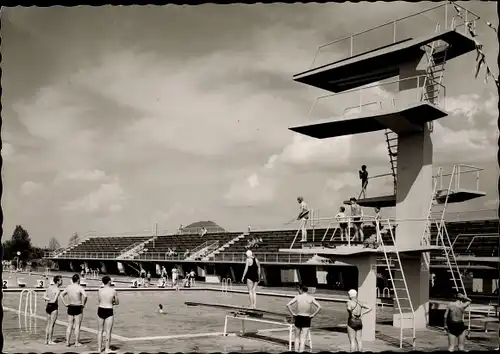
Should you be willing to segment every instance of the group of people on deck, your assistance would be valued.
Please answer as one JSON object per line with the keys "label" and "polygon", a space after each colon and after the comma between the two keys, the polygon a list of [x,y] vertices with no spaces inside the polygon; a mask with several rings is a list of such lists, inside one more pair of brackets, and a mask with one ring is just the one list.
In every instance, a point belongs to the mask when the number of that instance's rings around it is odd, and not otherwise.
{"label": "group of people on deck", "polygon": [[[340,237],[341,241],[348,241],[349,234],[348,231],[349,226],[352,225],[354,229],[354,235],[352,240],[361,242],[365,241],[365,238],[363,230],[363,211],[361,207],[357,202],[357,198],[353,197],[350,200],[350,217],[346,215],[346,208],[343,206],[340,207],[339,212],[335,215],[335,219],[338,223],[338,228],[340,232]],[[296,219],[300,221],[301,237],[302,235],[300,242],[307,242],[307,225],[310,215],[310,211],[303,197],[299,196],[297,200],[300,210]],[[379,223],[380,231],[383,227],[380,223],[381,218],[380,213],[380,207],[375,207],[375,215],[373,221],[373,226]]]}

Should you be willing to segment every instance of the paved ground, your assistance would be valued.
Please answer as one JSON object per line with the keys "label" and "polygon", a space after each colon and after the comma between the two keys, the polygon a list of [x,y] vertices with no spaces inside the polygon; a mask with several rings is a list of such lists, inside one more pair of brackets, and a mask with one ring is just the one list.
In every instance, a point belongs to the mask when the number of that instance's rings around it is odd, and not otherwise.
{"label": "paved ground", "polygon": [[[232,335],[225,338],[218,332],[222,331],[224,322],[224,311],[202,307],[186,307],[184,301],[220,303],[246,306],[248,302],[247,295],[234,293],[224,294],[219,291],[200,290],[196,291],[175,291],[152,292],[140,291],[120,293],[121,304],[116,308],[116,323],[114,329],[113,348],[119,352],[249,352],[262,351],[274,353],[286,351],[288,334],[284,331],[260,331],[252,338],[236,336],[240,328],[239,322],[231,322],[229,328]],[[64,346],[64,338],[66,315],[62,310],[55,330],[56,346],[43,346],[45,319],[42,294],[38,293],[36,316],[18,315],[19,293],[4,293],[4,335],[5,341],[4,352],[75,352],[82,353],[96,351],[96,292],[89,292],[89,300],[84,315],[81,340],[85,347],[79,348]],[[312,336],[314,351],[346,351],[349,347],[344,324],[346,320],[344,305],[340,303],[323,302],[324,308],[313,322]],[[365,343],[365,351],[399,351],[399,331],[387,324],[391,319],[392,309],[377,308],[377,340]],[[445,349],[447,345],[447,339],[442,331],[429,329],[417,332],[417,349],[427,351]],[[496,331],[487,333],[473,331],[471,340],[467,342],[467,350],[490,350],[497,347]],[[259,308],[277,312],[285,312],[286,299],[274,296],[261,295],[258,299]],[[267,329],[278,326],[255,325],[246,325],[247,330]],[[162,315],[155,312],[159,303],[163,304],[167,313]],[[39,276],[24,276],[26,281],[34,285]],[[277,292],[276,288],[265,290]],[[15,275],[11,275],[11,280],[15,281]],[[403,350],[410,350],[409,345]],[[288,288],[288,294],[293,292]]]}

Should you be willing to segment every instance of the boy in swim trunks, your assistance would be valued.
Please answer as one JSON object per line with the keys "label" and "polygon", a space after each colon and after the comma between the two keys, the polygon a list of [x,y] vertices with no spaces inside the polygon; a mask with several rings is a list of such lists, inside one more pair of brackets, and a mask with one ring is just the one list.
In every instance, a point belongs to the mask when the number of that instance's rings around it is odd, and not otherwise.
{"label": "boy in swim trunks", "polygon": [[[348,336],[350,344],[350,352],[358,351],[362,352],[362,322],[361,317],[372,310],[371,308],[366,305],[359,302],[357,296],[357,290],[351,289],[348,293],[349,299],[347,302],[346,306],[348,314],[347,329]],[[365,310],[363,313],[363,308]]]}
{"label": "boy in swim trunks", "polygon": [[[303,285],[298,285],[298,292],[299,294],[286,305],[287,308],[294,318],[296,330],[295,331],[295,337],[294,348],[295,352],[303,352],[305,348],[305,343],[310,331],[311,319],[320,311],[321,307],[314,297],[308,294],[308,288]],[[295,302],[297,310],[295,314],[291,307]],[[311,313],[312,305],[316,307],[315,311]]]}
{"label": "boy in swim trunks", "polygon": [[[75,347],[79,347],[83,345],[79,342],[80,336],[80,329],[83,316],[83,310],[88,298],[84,290],[80,285],[80,277],[78,274],[74,274],[72,278],[72,284],[68,285],[66,289],[60,295],[61,300],[67,308],[68,318],[68,324],[66,334],[66,345],[70,347],[70,338],[74,326],[75,330]],[[64,296],[68,295],[69,304],[65,303]]]}
{"label": "boy in swim trunks", "polygon": [[52,279],[54,284],[48,287],[43,298],[47,303],[46,308],[47,318],[47,322],[45,340],[45,344],[50,345],[55,344],[53,337],[54,325],[57,319],[58,315],[58,300],[60,292],[60,288],[63,282],[61,276],[56,276]]}
{"label": "boy in swim trunks", "polygon": [[444,328],[448,335],[449,347],[448,351],[454,351],[458,339],[458,351],[464,351],[465,338],[466,332],[466,327],[463,320],[464,312],[471,304],[471,300],[464,295],[460,293],[458,293],[454,302],[450,302],[445,312],[444,319]]}
{"label": "boy in swim trunks", "polygon": [[105,348],[106,353],[110,353],[110,347],[111,333],[114,321],[114,317],[113,308],[115,305],[119,305],[119,301],[117,291],[111,287],[111,280],[109,276],[104,276],[102,279],[103,287],[98,290],[98,308],[97,312],[98,320],[98,331],[97,336],[98,348],[98,352],[102,351],[103,332],[106,331]]}

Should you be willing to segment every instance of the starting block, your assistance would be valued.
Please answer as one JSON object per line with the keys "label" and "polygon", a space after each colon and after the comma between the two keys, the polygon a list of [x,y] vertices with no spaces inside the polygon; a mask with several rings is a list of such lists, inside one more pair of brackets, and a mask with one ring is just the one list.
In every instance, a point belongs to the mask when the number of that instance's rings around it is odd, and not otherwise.
{"label": "starting block", "polygon": [[80,286],[85,287],[87,287],[87,283],[86,282],[82,280],[81,282],[80,280]]}
{"label": "starting block", "polygon": [[3,280],[3,284],[2,288],[5,289],[9,288],[9,281],[7,280]]}
{"label": "starting block", "polygon": [[18,287],[22,288],[26,287],[26,281],[25,283],[24,278],[19,278],[18,277],[17,282]]}
{"label": "starting block", "polygon": [[39,279],[37,280],[37,284],[36,288],[44,288],[45,286],[45,280],[43,279]]}
{"label": "starting block", "polygon": [[138,280],[136,279],[132,281],[130,287],[133,288],[138,288]]}

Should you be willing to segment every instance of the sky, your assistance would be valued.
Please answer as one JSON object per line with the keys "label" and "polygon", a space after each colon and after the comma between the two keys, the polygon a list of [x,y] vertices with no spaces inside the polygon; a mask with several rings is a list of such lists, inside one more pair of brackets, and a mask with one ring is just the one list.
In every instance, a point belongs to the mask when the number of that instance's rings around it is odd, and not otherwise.
{"label": "sky", "polygon": [[[308,69],[319,45],[429,7],[431,3],[381,2],[356,4],[301,4],[169,6],[2,8],[2,130],[4,238],[9,237],[18,223],[28,230],[34,244],[45,246],[53,236],[64,246],[73,232],[105,234],[151,232],[154,222],[169,232],[195,221],[212,220],[228,230],[243,230],[248,225],[256,228],[279,228],[298,213],[296,197],[301,194],[312,208],[319,208],[321,216],[334,215],[343,200],[359,193],[358,167],[366,163],[372,176],[390,172],[383,132],[320,140],[296,134],[287,128],[312,121],[308,114],[315,98],[327,92],[291,80],[293,75]],[[488,196],[449,208],[458,211],[496,208],[498,200],[496,147],[497,91],[493,82],[483,83],[483,75],[474,80],[475,52],[448,62],[444,78],[449,116],[434,124],[434,165],[449,168],[456,163],[468,163],[482,168],[481,187]],[[497,76],[498,41],[493,31],[480,21],[477,26],[478,38],[493,72]],[[495,3],[475,2],[462,4],[497,26]],[[430,15],[415,22],[398,25],[398,37],[434,24]],[[383,178],[370,184],[374,194],[390,191],[390,181]],[[356,50],[368,50],[374,39],[360,38]],[[345,56],[346,46],[330,48],[333,55]]]}

